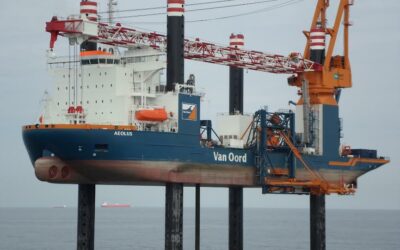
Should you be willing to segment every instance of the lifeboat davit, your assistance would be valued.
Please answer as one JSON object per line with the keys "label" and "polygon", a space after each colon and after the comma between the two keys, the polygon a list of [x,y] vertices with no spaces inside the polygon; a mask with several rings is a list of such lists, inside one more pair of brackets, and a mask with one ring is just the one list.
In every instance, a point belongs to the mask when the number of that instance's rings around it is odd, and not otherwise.
{"label": "lifeboat davit", "polygon": [[140,110],[136,111],[135,116],[136,119],[140,121],[147,121],[158,122],[162,122],[168,119],[168,116],[166,110],[163,108],[159,108],[161,109],[148,109]]}

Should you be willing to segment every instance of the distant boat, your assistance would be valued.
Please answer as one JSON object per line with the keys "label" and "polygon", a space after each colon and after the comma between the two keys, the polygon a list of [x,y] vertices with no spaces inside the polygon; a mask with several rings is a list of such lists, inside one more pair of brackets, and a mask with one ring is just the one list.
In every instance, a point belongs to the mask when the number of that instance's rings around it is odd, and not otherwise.
{"label": "distant boat", "polygon": [[104,208],[128,208],[132,206],[128,204],[110,203],[105,202],[101,204],[101,207]]}
{"label": "distant boat", "polygon": [[64,205],[60,205],[62,206],[55,206],[52,208],[66,208],[68,206]]}

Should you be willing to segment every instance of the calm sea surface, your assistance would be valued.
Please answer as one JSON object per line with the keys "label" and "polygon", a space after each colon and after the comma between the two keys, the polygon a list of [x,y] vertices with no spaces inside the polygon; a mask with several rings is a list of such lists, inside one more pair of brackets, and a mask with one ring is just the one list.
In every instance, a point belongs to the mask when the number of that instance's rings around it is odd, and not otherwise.
{"label": "calm sea surface", "polygon": [[[11,250],[35,249],[42,250],[51,249],[64,250],[76,248],[76,208],[0,208],[0,250]],[[327,249],[372,250],[400,250],[400,211],[385,211],[327,210]],[[97,208],[96,213],[96,222],[95,243],[96,249],[163,249],[164,241],[164,208],[119,208],[105,209]],[[264,209],[246,208],[244,219],[244,241],[245,249],[269,249],[273,250],[286,249],[309,250],[309,215],[307,209]],[[228,230],[227,209],[217,208],[203,208],[201,222],[201,249],[208,250],[228,249]],[[184,208],[184,249],[194,249],[194,208]]]}

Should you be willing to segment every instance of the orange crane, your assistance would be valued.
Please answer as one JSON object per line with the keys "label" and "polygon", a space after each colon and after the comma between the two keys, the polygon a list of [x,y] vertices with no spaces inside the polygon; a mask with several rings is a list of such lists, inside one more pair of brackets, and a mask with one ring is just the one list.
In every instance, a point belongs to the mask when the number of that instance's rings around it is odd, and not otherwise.
{"label": "orange crane", "polygon": [[[352,85],[350,61],[349,60],[349,48],[348,44],[349,32],[349,27],[351,24],[349,20],[350,12],[350,8],[353,4],[353,0],[340,0],[334,24],[334,26],[330,28],[327,27],[326,16],[326,11],[330,4],[329,0],[318,0],[311,26],[310,31],[320,31],[326,34],[330,37],[324,61],[322,64],[322,71],[304,72],[300,72],[295,76],[289,78],[289,84],[293,86],[302,87],[304,80],[308,81],[309,86],[308,90],[309,92],[310,104],[320,104],[337,105],[337,101],[334,97],[338,90],[342,88],[350,88]],[[343,35],[343,55],[333,55],[341,23],[343,23],[344,28]],[[304,59],[310,60],[310,50],[312,43],[312,32],[304,31],[304,33],[307,38],[307,43],[304,52]],[[300,98],[299,105],[304,102],[303,98]],[[323,39],[325,40],[325,35]]]}

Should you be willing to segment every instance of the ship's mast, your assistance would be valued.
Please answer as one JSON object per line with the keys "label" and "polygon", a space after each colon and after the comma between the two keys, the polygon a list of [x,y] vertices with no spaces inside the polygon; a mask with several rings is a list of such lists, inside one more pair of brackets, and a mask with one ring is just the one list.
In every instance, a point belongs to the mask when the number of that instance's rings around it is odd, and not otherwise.
{"label": "ship's mast", "polygon": [[116,7],[118,3],[117,0],[108,0],[108,5],[107,3],[108,9],[108,23],[111,25],[114,21],[114,17],[115,7]]}

